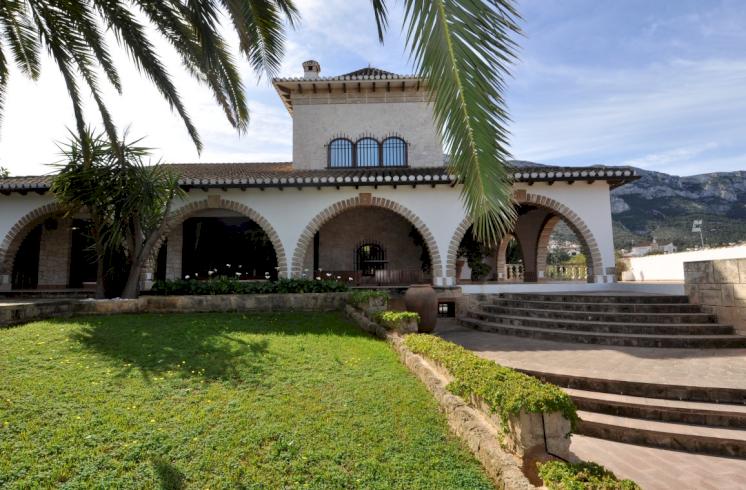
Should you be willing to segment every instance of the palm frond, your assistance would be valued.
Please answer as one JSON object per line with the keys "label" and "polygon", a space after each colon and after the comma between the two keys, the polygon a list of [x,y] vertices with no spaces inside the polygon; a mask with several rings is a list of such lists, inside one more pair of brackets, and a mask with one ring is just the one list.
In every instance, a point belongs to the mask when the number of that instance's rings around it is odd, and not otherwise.
{"label": "palm frond", "polygon": [[379,40],[382,44],[384,39],[384,34],[388,27],[388,12],[385,0],[371,0],[372,2]]}
{"label": "palm frond", "polygon": [[415,68],[432,90],[435,121],[443,137],[444,145],[451,155],[450,168],[463,185],[461,196],[468,214],[472,217],[475,237],[488,244],[496,243],[510,228],[515,218],[511,181],[507,168],[509,156],[506,124],[509,120],[502,95],[505,76],[509,75],[509,66],[515,58],[515,44],[511,36],[521,31],[516,21],[519,17],[512,0],[404,0],[406,36]]}
{"label": "palm frond", "polygon": [[29,77],[34,80],[38,79],[40,72],[40,60],[39,56],[40,48],[37,31],[31,23],[26,3],[19,1],[9,0],[0,2],[0,21],[2,25],[3,36],[12,52],[16,65]]}

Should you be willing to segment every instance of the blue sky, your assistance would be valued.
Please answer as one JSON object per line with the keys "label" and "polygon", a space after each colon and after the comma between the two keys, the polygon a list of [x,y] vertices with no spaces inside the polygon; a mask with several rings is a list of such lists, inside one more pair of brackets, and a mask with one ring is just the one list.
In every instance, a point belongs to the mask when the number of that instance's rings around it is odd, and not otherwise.
{"label": "blue sky", "polygon": [[[521,49],[506,95],[511,116],[512,152],[516,159],[565,165],[624,164],[681,175],[746,169],[746,4],[741,0],[647,0],[526,0],[518,2],[524,35],[518,39]],[[292,121],[266,78],[259,78],[243,63],[252,118],[248,133],[240,137],[231,129],[206,90],[187,77],[165,42],[159,46],[206,144],[204,152],[198,156],[178,118],[174,117],[149,83],[136,73],[124,54],[119,52],[125,89],[122,97],[110,92],[108,99],[121,126],[129,125],[132,136],[147,136],[146,143],[156,148],[154,155],[166,161],[194,162],[290,160]],[[368,0],[298,0],[303,20],[299,29],[289,33],[286,57],[280,74],[293,77],[301,73],[300,62],[311,57],[320,61],[323,75],[335,75],[369,65],[400,73],[411,72],[399,27],[401,23],[401,3],[392,0],[391,28],[382,47],[377,40]],[[51,62],[44,63],[42,80],[32,83],[12,71],[0,141],[0,163],[17,175],[49,172],[45,165],[59,159],[54,141],[63,139],[72,122],[71,110],[62,81]],[[90,106],[91,120],[97,115]]]}

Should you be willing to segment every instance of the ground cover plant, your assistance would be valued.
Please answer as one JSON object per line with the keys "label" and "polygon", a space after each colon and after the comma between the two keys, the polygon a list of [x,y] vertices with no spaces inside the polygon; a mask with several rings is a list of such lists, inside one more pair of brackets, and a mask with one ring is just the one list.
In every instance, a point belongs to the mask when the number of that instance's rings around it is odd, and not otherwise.
{"label": "ground cover plant", "polygon": [[558,387],[478,356],[460,346],[431,335],[410,335],[405,338],[405,345],[414,352],[428,358],[444,367],[455,378],[448,386],[449,391],[467,400],[474,396],[481,398],[500,418],[506,431],[509,417],[523,411],[530,413],[544,413],[559,412],[568,419],[574,429],[578,419],[576,409],[570,397]]}
{"label": "ground cover plant", "polygon": [[639,486],[631,480],[620,480],[611,472],[599,464],[589,462],[577,463],[569,463],[562,461],[550,461],[539,465],[539,474],[549,490],[640,490]]}
{"label": "ground cover plant", "polygon": [[0,332],[0,488],[22,488],[55,486],[113,488],[492,488],[480,466],[451,434],[430,393],[402,366],[388,345],[361,332],[339,314],[282,313],[253,315],[232,314],[138,315],[81,318],[33,323]]}

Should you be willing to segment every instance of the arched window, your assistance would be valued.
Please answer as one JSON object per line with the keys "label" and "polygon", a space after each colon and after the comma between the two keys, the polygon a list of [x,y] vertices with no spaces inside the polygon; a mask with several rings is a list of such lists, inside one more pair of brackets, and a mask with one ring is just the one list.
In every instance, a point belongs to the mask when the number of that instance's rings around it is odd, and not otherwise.
{"label": "arched window", "polygon": [[355,145],[356,149],[356,162],[358,167],[375,167],[380,166],[379,149],[379,144],[377,140],[369,137],[365,137],[358,140]]}
{"label": "arched window", "polygon": [[387,261],[385,259],[385,251],[382,245],[376,242],[363,242],[356,248],[355,255],[355,270],[361,272],[363,276],[374,276],[376,271],[385,269]]}
{"label": "arched window", "polygon": [[349,139],[339,138],[331,141],[328,148],[328,163],[329,167],[353,167],[353,143]]}
{"label": "arched window", "polygon": [[407,166],[407,144],[403,139],[396,137],[389,137],[384,140],[382,144],[382,165],[387,167],[402,166]]}

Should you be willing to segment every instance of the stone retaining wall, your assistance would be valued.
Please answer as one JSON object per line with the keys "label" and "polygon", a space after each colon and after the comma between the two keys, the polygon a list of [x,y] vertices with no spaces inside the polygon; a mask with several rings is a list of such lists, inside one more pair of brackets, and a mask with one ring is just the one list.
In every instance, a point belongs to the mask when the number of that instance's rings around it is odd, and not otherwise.
{"label": "stone retaining wall", "polygon": [[691,303],[701,305],[705,311],[716,314],[720,323],[733,325],[737,333],[746,335],[746,257],[736,259],[729,259],[689,262],[684,262],[685,291],[689,298]]}
{"label": "stone retaining wall", "polygon": [[241,312],[296,311],[332,311],[344,309],[349,293],[306,293],[302,294],[175,296],[146,296],[130,300],[111,299],[107,300],[81,300],[77,299],[45,300],[11,303],[0,306],[0,326],[19,324],[41,319],[79,315],[99,315],[133,313]]}
{"label": "stone retaining wall", "polygon": [[[538,454],[536,447],[537,440],[544,450],[545,425],[549,450],[564,457],[569,456],[563,448],[569,447],[569,422],[559,414],[547,414],[543,424],[541,414],[522,414],[510,420],[511,435],[503,433],[498,419],[484,403],[475,400],[467,401],[449,392],[446,387],[452,378],[446,370],[420,355],[414,353],[405,346],[401,336],[390,332],[371,320],[360,310],[348,305],[345,311],[362,329],[388,341],[399,355],[403,364],[422,381],[435,398],[446,415],[450,428],[466,445],[483,466],[498,488],[513,489],[535,489],[532,479],[539,484],[535,461],[549,457],[546,453]],[[559,437],[563,442],[556,443]]]}

